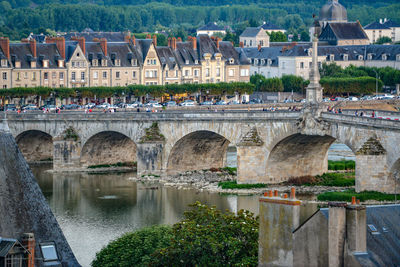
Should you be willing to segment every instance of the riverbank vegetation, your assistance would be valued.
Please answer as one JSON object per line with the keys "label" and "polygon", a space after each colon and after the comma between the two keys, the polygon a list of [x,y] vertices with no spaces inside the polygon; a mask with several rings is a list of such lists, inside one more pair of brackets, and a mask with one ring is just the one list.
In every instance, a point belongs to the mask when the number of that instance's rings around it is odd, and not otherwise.
{"label": "riverbank vegetation", "polygon": [[387,194],[379,192],[373,191],[366,191],[358,193],[356,193],[354,189],[344,190],[346,191],[336,192],[328,192],[322,193],[317,196],[318,200],[323,201],[342,201],[351,202],[352,198],[352,196],[354,196],[362,202],[369,200],[384,201],[394,201],[395,199],[395,195],[393,194]]}
{"label": "riverbank vegetation", "polygon": [[338,161],[328,160],[328,170],[355,170],[355,161],[353,160],[342,160]]}
{"label": "riverbank vegetation", "polygon": [[237,214],[228,211],[222,212],[215,207],[209,207],[197,202],[191,206],[190,210],[185,212],[183,220],[170,227],[162,226],[147,228],[133,233],[129,233],[114,241],[100,251],[92,263],[92,267],[109,266],[225,266],[256,266],[258,261],[258,234],[259,224],[258,219],[252,212],[240,210]]}
{"label": "riverbank vegetation", "polygon": [[116,162],[118,163],[110,164],[105,164],[91,165],[86,168],[90,169],[103,168],[122,167],[137,167],[137,162]]}
{"label": "riverbank vegetation", "polygon": [[352,172],[349,173],[325,173],[321,175],[313,176],[306,176],[290,178],[285,184],[289,185],[302,186],[329,186],[342,187],[355,186],[355,174]]}
{"label": "riverbank vegetation", "polygon": [[267,184],[260,183],[252,184],[238,184],[237,181],[222,181],[224,182],[219,182],[218,185],[220,187],[223,189],[245,189],[262,188],[266,188],[267,186]]}

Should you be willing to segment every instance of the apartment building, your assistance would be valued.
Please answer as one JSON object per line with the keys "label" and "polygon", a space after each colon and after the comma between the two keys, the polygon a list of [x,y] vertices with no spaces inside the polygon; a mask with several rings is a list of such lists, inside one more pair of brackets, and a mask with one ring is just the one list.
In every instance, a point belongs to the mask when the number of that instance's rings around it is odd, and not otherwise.
{"label": "apartment building", "polygon": [[396,42],[400,41],[400,24],[392,20],[385,18],[384,18],[369,24],[364,27],[364,31],[365,31],[371,43],[375,42],[380,38],[385,36],[391,38],[391,42]]}
{"label": "apartment building", "polygon": [[[284,75],[294,75],[303,77],[304,79],[308,79],[311,66],[312,56],[312,50],[311,45],[293,45],[290,46],[258,48],[236,48],[243,51],[251,61],[250,76],[257,73],[263,75],[268,78],[276,77],[280,77]],[[318,60],[319,64],[325,63],[335,63],[343,68],[352,65],[356,66],[379,67],[392,67],[400,70],[400,46],[396,45],[355,45],[353,46],[320,46],[318,49]]]}
{"label": "apartment building", "polygon": [[[74,35],[67,41],[62,37],[47,37],[45,43],[38,43],[33,39],[10,44],[7,38],[0,38],[0,71],[2,76],[0,82],[1,88],[46,86],[51,87],[68,87],[113,86],[125,86],[133,84],[152,85],[192,83],[208,83],[241,81],[248,82],[249,78],[250,62],[243,51],[236,50],[230,42],[225,42],[218,38],[201,35],[190,37],[186,43],[174,38],[168,39],[168,46],[157,46],[157,37],[148,35],[147,39],[138,39],[128,36],[122,41],[110,42],[105,38],[94,37],[87,41],[84,36]],[[90,38],[86,32],[86,38]]]}

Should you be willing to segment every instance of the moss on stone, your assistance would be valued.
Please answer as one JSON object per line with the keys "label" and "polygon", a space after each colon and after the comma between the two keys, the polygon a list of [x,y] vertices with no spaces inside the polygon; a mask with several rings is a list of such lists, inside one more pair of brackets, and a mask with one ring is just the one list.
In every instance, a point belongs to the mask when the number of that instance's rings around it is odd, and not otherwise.
{"label": "moss on stone", "polygon": [[145,129],[145,135],[140,138],[140,143],[153,142],[157,142],[165,141],[165,136],[162,134],[161,133],[157,122],[153,122],[153,123],[150,127]]}
{"label": "moss on stone", "polygon": [[78,141],[79,137],[78,135],[72,127],[67,128],[64,132],[63,139],[63,140],[67,141],[69,140]]}
{"label": "moss on stone", "polygon": [[386,154],[386,151],[381,144],[376,138],[369,138],[364,144],[356,153],[356,155],[379,155]]}

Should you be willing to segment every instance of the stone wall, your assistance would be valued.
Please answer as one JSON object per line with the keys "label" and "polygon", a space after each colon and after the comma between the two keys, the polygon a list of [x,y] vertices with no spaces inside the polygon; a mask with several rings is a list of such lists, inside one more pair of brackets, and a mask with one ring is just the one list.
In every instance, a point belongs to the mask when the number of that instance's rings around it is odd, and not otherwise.
{"label": "stone wall", "polygon": [[30,162],[49,160],[53,160],[53,144],[52,137],[44,132],[38,131],[32,130],[34,131],[27,131],[17,137],[16,140],[19,148],[27,161]]}

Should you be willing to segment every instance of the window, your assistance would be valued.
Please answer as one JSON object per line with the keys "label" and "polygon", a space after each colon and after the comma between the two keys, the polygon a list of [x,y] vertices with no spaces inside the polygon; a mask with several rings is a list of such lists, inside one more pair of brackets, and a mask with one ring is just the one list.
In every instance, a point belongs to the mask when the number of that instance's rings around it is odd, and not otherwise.
{"label": "window", "polygon": [[348,61],[348,55],[346,54],[343,55],[343,60],[346,61]]}
{"label": "window", "polygon": [[304,62],[300,62],[300,68],[303,69],[304,69]]}
{"label": "window", "polygon": [[81,80],[84,81],[85,79],[85,72],[81,72]]}
{"label": "window", "polygon": [[71,80],[74,81],[76,80],[76,74],[77,73],[73,72],[71,74]]}
{"label": "window", "polygon": [[59,78],[60,80],[64,80],[64,73],[62,72],[59,73]]}
{"label": "window", "polygon": [[249,76],[249,70],[247,69],[241,69],[241,76]]}
{"label": "window", "polygon": [[72,68],[73,67],[75,67],[75,62],[73,60],[71,63]]}
{"label": "window", "polygon": [[136,79],[136,71],[133,71],[133,75],[132,73],[134,79],[135,77]]}
{"label": "window", "polygon": [[2,75],[3,80],[7,80],[7,72],[3,72]]}
{"label": "window", "polygon": [[44,68],[48,68],[48,61],[47,60],[43,60],[43,66]]}
{"label": "window", "polygon": [[210,75],[210,69],[208,68],[206,68],[206,74],[205,72],[206,77],[209,77]]}
{"label": "window", "polygon": [[194,76],[197,77],[199,76],[199,70],[194,70]]}
{"label": "window", "polygon": [[259,43],[263,48],[264,44],[263,39],[262,41],[261,39]]}
{"label": "window", "polygon": [[28,72],[25,72],[24,75],[24,79],[27,79],[28,77]]}
{"label": "window", "polygon": [[103,76],[102,74],[103,79],[106,79],[107,77],[107,72],[105,71],[103,71]]}
{"label": "window", "polygon": [[33,72],[32,75],[32,81],[35,81],[36,79],[36,72]]}
{"label": "window", "polygon": [[80,53],[77,53],[77,57],[80,57]]}
{"label": "window", "polygon": [[361,55],[359,55],[358,58],[358,60],[363,60],[363,56]]}
{"label": "window", "polygon": [[54,242],[48,242],[50,243],[46,243],[40,244],[40,248],[43,256],[43,260],[46,261],[58,261],[58,256]]}
{"label": "window", "polygon": [[3,67],[7,67],[7,60],[3,60],[5,59],[1,60],[1,66]]}
{"label": "window", "polygon": [[120,72],[118,70],[116,73],[116,79],[120,79]]}
{"label": "window", "polygon": [[216,76],[219,77],[220,75],[220,68],[216,68]]}
{"label": "window", "polygon": [[387,60],[387,55],[386,54],[382,54],[382,59],[383,61]]}
{"label": "window", "polygon": [[157,71],[154,71],[154,77],[157,77]]}
{"label": "window", "polygon": [[287,62],[282,62],[282,69],[285,69],[285,63]]}
{"label": "window", "polygon": [[20,79],[20,73],[18,71],[17,74],[16,80],[19,81]]}
{"label": "window", "polygon": [[98,71],[94,71],[93,76],[94,79],[98,79]]}
{"label": "window", "polygon": [[234,76],[234,69],[229,69],[229,76],[232,77]]}
{"label": "window", "polygon": [[120,59],[116,59],[115,62],[115,63],[116,66],[120,66],[121,64],[121,63]]}
{"label": "window", "polygon": [[329,58],[330,61],[334,61],[334,55],[332,53]]}
{"label": "window", "polygon": [[48,80],[48,72],[44,72],[44,80]]}
{"label": "window", "polygon": [[400,61],[400,54],[399,54],[397,55],[396,56],[396,61]]}
{"label": "window", "polygon": [[252,40],[250,40],[250,46],[252,46]]}
{"label": "window", "polygon": [[98,66],[98,61],[99,60],[96,59],[92,60],[92,66]]}
{"label": "window", "polygon": [[165,75],[167,78],[168,76],[168,70],[166,70]]}
{"label": "window", "polygon": [[57,72],[56,74],[56,72],[52,72],[52,79],[56,79]]}
{"label": "window", "polygon": [[145,77],[150,77],[150,72],[148,71],[145,72]]}
{"label": "window", "polygon": [[368,61],[369,60],[372,60],[372,54],[370,52],[367,56]]}
{"label": "window", "polygon": [[7,89],[7,85],[3,85],[3,89]]}
{"label": "window", "polygon": [[185,70],[185,76],[189,76],[190,74],[189,70]]}
{"label": "window", "polygon": [[178,70],[176,70],[175,77],[178,77]]}

